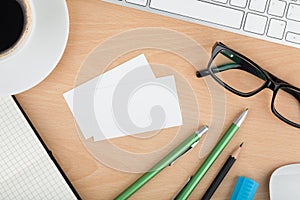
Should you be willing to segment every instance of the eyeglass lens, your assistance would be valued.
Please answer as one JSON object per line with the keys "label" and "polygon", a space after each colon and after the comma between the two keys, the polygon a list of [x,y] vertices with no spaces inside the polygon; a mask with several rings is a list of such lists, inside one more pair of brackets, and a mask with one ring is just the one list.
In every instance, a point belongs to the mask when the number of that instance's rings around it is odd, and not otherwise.
{"label": "eyeglass lens", "polygon": [[274,103],[274,107],[275,109],[280,115],[288,120],[294,122],[292,123],[300,124],[300,101],[296,98],[300,98],[300,92],[292,88],[288,87],[281,87],[278,91],[275,97]]}
{"label": "eyeglass lens", "polygon": [[261,72],[257,67],[252,65],[242,58],[235,54],[229,50],[221,50],[215,57],[212,61],[209,67],[215,76],[224,83],[235,90],[241,93],[247,93],[255,91],[262,87],[268,79]]}

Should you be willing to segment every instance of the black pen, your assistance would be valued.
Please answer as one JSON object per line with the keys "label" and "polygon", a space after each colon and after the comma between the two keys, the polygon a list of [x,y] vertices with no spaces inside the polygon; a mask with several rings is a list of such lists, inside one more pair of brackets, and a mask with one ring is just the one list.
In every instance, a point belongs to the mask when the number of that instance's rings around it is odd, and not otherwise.
{"label": "black pen", "polygon": [[210,186],[205,193],[201,200],[210,200],[213,195],[225,177],[237,159],[240,152],[242,148],[243,144],[243,143],[239,146],[240,147],[233,152],[233,153],[227,160],[218,174],[215,178]]}

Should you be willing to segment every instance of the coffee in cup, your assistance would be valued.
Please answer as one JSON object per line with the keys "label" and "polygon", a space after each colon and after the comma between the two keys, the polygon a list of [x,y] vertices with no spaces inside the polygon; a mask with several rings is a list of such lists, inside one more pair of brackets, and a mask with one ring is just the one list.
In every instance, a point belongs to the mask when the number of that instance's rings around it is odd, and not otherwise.
{"label": "coffee in cup", "polygon": [[7,56],[11,54],[19,48],[25,40],[29,34],[32,21],[32,18],[29,0],[0,0],[0,59]]}

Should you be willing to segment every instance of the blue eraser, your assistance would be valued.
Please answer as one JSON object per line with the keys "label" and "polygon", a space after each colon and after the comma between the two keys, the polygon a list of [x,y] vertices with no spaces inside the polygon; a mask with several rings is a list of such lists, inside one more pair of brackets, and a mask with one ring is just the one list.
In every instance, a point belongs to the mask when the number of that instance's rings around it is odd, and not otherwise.
{"label": "blue eraser", "polygon": [[258,189],[259,184],[253,180],[246,177],[240,176],[236,184],[233,192],[230,198],[230,200],[253,200],[256,193],[257,187]]}

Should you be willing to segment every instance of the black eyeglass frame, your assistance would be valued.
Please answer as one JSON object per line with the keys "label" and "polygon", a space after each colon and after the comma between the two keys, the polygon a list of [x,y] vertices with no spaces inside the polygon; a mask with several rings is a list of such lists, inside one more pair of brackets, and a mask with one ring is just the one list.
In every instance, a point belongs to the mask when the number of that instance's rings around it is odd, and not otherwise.
{"label": "black eyeglass frame", "polygon": [[[258,93],[266,88],[270,88],[273,92],[273,96],[271,102],[271,109],[274,115],[286,123],[297,128],[300,128],[300,124],[298,124],[289,120],[283,116],[276,110],[275,105],[275,100],[279,90],[281,89],[295,97],[300,103],[300,89],[276,77],[276,76],[265,70],[251,60],[245,56],[228,47],[221,42],[217,42],[213,47],[211,57],[208,64],[208,69],[204,70],[197,71],[196,75],[199,78],[209,75],[211,75],[218,83],[231,92],[239,96],[246,97],[250,97]],[[240,58],[238,65],[240,67],[235,69],[243,70],[252,74],[264,80],[266,82],[262,86],[255,90],[250,92],[244,93],[237,90],[231,87],[216,76],[216,70],[214,69],[212,64],[217,55],[225,50],[232,53],[235,57]],[[260,75],[253,73],[253,68],[261,73]],[[218,73],[222,71],[217,71]]]}

